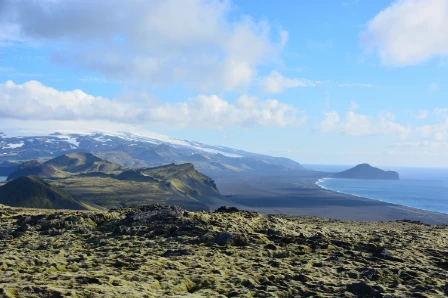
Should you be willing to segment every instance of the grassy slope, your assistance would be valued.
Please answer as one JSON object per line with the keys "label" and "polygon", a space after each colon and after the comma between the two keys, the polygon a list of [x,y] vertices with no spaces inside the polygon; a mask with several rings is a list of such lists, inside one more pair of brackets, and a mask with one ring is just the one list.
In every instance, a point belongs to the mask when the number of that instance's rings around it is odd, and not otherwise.
{"label": "grassy slope", "polygon": [[63,171],[50,165],[43,164],[37,161],[29,161],[21,164],[16,171],[12,172],[8,177],[8,181],[19,177],[26,176],[35,175],[44,178],[54,177],[61,178],[71,175]]}
{"label": "grassy slope", "polygon": [[24,176],[13,180],[6,184],[0,187],[0,203],[10,206],[36,208],[59,209],[91,210],[95,210],[96,209],[85,203],[79,201],[66,192],[44,181],[40,178],[36,176]]}
{"label": "grassy slope", "polygon": [[49,165],[60,170],[73,173],[100,172],[108,172],[120,169],[119,165],[102,159],[93,155],[94,154],[78,152],[77,153],[65,154],[45,162],[46,165]]}
{"label": "grassy slope", "polygon": [[[55,186],[66,191],[77,199],[92,203],[98,206],[109,208],[154,203],[179,205],[190,210],[209,210],[210,200],[219,200],[223,198],[217,190],[213,180],[195,170],[192,164],[170,165],[153,168],[122,169],[120,165],[103,160],[89,153],[72,153],[60,156],[41,164],[37,162],[32,162],[24,168],[38,167],[38,170],[27,173],[19,172],[17,176],[32,174],[55,178],[51,180]],[[39,168],[47,169],[44,174]]]}
{"label": "grassy slope", "polygon": [[154,168],[148,168],[136,169],[125,171],[117,176],[87,176],[81,175],[68,177],[64,179],[58,179],[51,182],[58,187],[65,190],[80,200],[91,202],[100,206],[109,208],[144,204],[157,203],[166,205],[175,204],[190,210],[210,210],[207,206],[208,201],[214,198],[221,198],[220,194],[213,186],[212,180],[208,177],[196,171],[191,164],[185,164],[183,165],[171,165]]}

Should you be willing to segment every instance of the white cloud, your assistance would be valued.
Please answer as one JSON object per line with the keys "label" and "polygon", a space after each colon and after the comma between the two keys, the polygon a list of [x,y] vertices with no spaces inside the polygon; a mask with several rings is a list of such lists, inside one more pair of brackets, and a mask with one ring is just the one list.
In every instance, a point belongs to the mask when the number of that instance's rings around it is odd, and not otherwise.
{"label": "white cloud", "polygon": [[444,117],[442,116],[448,116],[448,108],[437,108],[432,112],[438,116]]}
{"label": "white cloud", "polygon": [[427,118],[429,113],[427,112],[429,111],[424,110],[420,110],[416,116],[414,117],[417,119],[418,119],[422,120]]}
{"label": "white cloud", "polygon": [[321,132],[329,132],[337,130],[340,122],[340,119],[339,114],[335,111],[325,112],[325,119],[321,122],[320,127]]}
{"label": "white cloud", "polygon": [[446,117],[442,123],[438,123],[429,125],[420,126],[416,128],[416,130],[422,137],[435,140],[436,141],[443,141],[448,140],[448,117]]}
{"label": "white cloud", "polygon": [[261,101],[254,97],[240,96],[233,104],[216,95],[199,95],[188,100],[175,103],[163,103],[145,94],[140,94],[136,97],[124,96],[112,100],[87,94],[81,90],[61,91],[46,86],[36,81],[30,81],[23,84],[17,84],[10,81],[0,85],[0,118],[2,122],[6,119],[36,120],[85,121],[108,121],[117,123],[137,125],[161,125],[165,127],[181,127],[214,128],[250,127],[261,126],[280,127],[302,124],[306,119],[296,108],[273,99]]}
{"label": "white cloud", "polygon": [[400,66],[414,65],[428,60],[435,57],[443,57],[448,55],[448,17],[448,1],[444,0],[396,0],[388,7],[379,13],[367,24],[367,28],[361,35],[361,44],[365,49],[370,50],[374,49],[378,50],[382,63],[387,65]]}
{"label": "white cloud", "polygon": [[199,90],[233,90],[247,86],[256,74],[258,64],[276,60],[288,40],[288,32],[280,29],[272,30],[268,21],[256,21],[249,16],[238,14],[233,8],[229,0],[137,0],[124,2],[119,0],[101,1],[48,1],[4,0],[0,12],[0,42],[31,42],[35,44],[57,45],[52,58],[54,62],[85,70],[101,73],[107,79],[143,84],[150,87],[183,84]]}
{"label": "white cloud", "polygon": [[294,79],[284,77],[282,74],[276,71],[272,71],[269,75],[263,78],[260,82],[260,86],[263,91],[267,93],[279,93],[283,92],[286,88],[303,87],[312,87],[316,86],[321,82],[315,82],[308,80],[304,79],[292,78]]}
{"label": "white cloud", "polygon": [[354,111],[348,111],[343,120],[336,111],[325,112],[325,119],[320,124],[320,132],[336,132],[344,135],[357,137],[362,136],[385,135],[393,135],[403,139],[408,138],[412,131],[412,129],[404,126],[393,121],[395,117],[392,113],[381,113],[379,117],[375,118],[367,115],[358,114]]}
{"label": "white cloud", "polygon": [[357,110],[359,106],[358,106],[357,102],[353,101],[351,101],[350,105],[350,109],[348,110],[353,111]]}

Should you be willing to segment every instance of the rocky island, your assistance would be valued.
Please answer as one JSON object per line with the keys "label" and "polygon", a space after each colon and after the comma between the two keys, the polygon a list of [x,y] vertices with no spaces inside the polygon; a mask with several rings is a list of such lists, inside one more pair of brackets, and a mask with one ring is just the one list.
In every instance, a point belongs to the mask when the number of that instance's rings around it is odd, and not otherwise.
{"label": "rocky island", "polygon": [[360,164],[350,169],[332,175],[331,177],[334,178],[356,179],[389,180],[399,180],[399,174],[394,171],[385,171],[378,168],[372,167],[371,165],[364,163],[366,164]]}
{"label": "rocky island", "polygon": [[407,221],[385,222],[362,222],[342,221],[312,217],[299,217],[275,215],[264,215],[223,206],[214,212],[190,212],[175,206],[147,205],[128,208],[113,209],[106,212],[87,211],[31,209],[0,207],[0,297],[246,297],[443,297],[448,294],[448,256],[445,248],[448,247],[448,227]]}

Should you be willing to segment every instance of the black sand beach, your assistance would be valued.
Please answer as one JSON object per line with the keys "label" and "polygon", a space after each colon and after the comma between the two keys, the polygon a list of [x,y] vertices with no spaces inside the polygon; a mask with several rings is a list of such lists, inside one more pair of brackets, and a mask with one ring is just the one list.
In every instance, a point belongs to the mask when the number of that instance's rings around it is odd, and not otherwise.
{"label": "black sand beach", "polygon": [[266,214],[284,214],[302,216],[316,216],[344,220],[371,221],[384,221],[405,220],[419,221],[429,224],[448,224],[448,214],[432,212],[389,203],[326,190],[315,184],[322,174],[311,173],[307,175],[280,175],[262,176],[258,175],[235,177],[220,177],[214,178],[221,193],[234,203],[245,206],[254,211]]}

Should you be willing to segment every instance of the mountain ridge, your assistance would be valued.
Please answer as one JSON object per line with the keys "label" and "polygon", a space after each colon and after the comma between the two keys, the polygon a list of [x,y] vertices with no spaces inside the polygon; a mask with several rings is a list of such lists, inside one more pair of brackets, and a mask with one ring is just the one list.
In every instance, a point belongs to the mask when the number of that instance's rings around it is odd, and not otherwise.
{"label": "mountain ridge", "polygon": [[7,180],[11,180],[23,176],[35,175],[44,178],[62,178],[74,174],[94,172],[108,172],[121,169],[121,166],[102,159],[90,153],[76,152],[77,153],[64,154],[42,163],[36,160],[26,161],[20,164],[17,169],[8,175]]}
{"label": "mountain ridge", "polygon": [[125,132],[92,132],[88,133],[55,133],[43,136],[0,137],[0,161],[37,159],[42,160],[48,160],[60,155],[82,151],[98,155],[112,162],[117,162],[124,166],[159,166],[172,163],[180,164],[185,163],[193,163],[196,169],[208,174],[213,173],[228,173],[270,171],[283,172],[302,170],[304,168],[300,164],[288,158],[276,157],[239,150],[221,146],[213,146],[191,141],[181,140],[153,133],[143,133],[138,135]]}
{"label": "mountain ridge", "polygon": [[43,163],[36,160],[27,161],[19,165],[18,170],[10,175],[7,181],[26,176],[35,175],[47,178],[57,189],[62,189],[75,198],[100,207],[112,208],[149,203],[174,204],[193,210],[210,210],[210,206],[227,202],[220,193],[213,179],[197,170],[192,163],[176,164],[171,164],[155,167],[122,167],[118,165],[104,160],[90,153],[78,152],[61,155]]}
{"label": "mountain ridge", "polygon": [[26,161],[22,163],[18,166],[16,170],[9,174],[6,180],[9,181],[20,177],[27,176],[38,176],[41,178],[60,177],[64,177],[65,175],[63,172],[53,166],[42,163],[36,160],[32,160],[30,161]]}
{"label": "mountain ridge", "polygon": [[57,157],[45,162],[44,164],[52,166],[60,170],[67,172],[73,173],[96,172],[106,172],[115,170],[119,170],[121,167],[118,165],[106,160],[104,160],[90,153],[84,152],[74,152],[76,153],[65,154]]}
{"label": "mountain ridge", "polygon": [[62,155],[42,163],[36,160],[26,161],[19,165],[17,170],[7,177],[7,181],[13,181],[18,178],[32,175],[42,178],[48,178],[58,189],[62,189],[75,198],[98,206],[110,208],[136,205],[146,203],[176,204],[194,210],[210,210],[209,206],[227,202],[220,193],[213,179],[195,169],[193,163],[171,164],[155,167],[125,168],[100,158],[90,153],[76,152]]}

